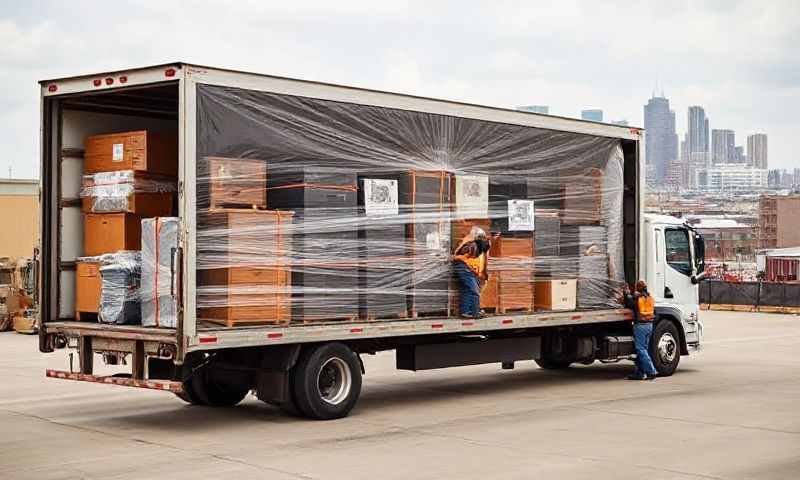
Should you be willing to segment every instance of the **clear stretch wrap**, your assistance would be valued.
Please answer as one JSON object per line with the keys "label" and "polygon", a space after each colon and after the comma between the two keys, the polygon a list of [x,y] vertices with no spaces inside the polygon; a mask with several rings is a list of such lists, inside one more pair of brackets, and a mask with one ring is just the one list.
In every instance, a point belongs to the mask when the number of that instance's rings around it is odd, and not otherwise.
{"label": "clear stretch wrap", "polygon": [[177,327],[177,289],[180,287],[177,280],[178,264],[177,253],[180,237],[180,222],[178,217],[157,217],[142,219],[141,284],[140,294],[142,314],[142,325],[154,327],[173,328]]}
{"label": "clear stretch wrap", "polygon": [[[144,208],[148,207],[147,203],[157,203],[170,202],[173,195],[176,190],[176,183],[175,179],[138,173],[131,170],[122,171],[102,172],[84,175],[80,195],[83,201],[83,211],[94,213],[123,212],[134,212],[136,208],[136,202],[145,203]],[[143,206],[139,206],[140,211]]]}
{"label": "clear stretch wrap", "polygon": [[459,284],[453,275],[452,251],[475,225],[486,231],[492,241],[488,264],[489,278],[483,285],[481,305],[489,313],[525,312],[550,308],[549,302],[536,300],[537,284],[560,279],[577,280],[577,309],[617,306],[616,291],[623,284],[623,154],[617,139],[425,113],[329,101],[201,84],[198,89],[197,184],[197,292],[198,320],[231,326],[264,323],[280,324],[458,315]]}
{"label": "clear stretch wrap", "polygon": [[141,271],[141,255],[139,251],[120,251],[115,253],[105,254],[93,257],[81,257],[77,261],[98,263],[101,280],[100,302],[98,318],[100,322],[104,323],[124,325],[129,324],[139,324],[141,320],[140,291]]}

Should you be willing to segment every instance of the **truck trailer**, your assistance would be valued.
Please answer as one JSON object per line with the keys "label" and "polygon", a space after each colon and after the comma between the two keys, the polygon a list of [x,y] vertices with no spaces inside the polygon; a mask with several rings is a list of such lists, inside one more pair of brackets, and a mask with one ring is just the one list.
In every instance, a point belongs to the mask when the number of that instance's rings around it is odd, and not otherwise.
{"label": "truck trailer", "polygon": [[[251,393],[291,414],[318,420],[346,417],[358,400],[365,370],[360,356],[394,349],[398,369],[419,370],[492,363],[511,369],[517,361],[531,360],[548,369],[632,358],[632,313],[618,301],[623,286],[645,278],[657,303],[651,353],[660,376],[671,376],[683,356],[700,347],[703,327],[698,317],[698,286],[704,271],[703,237],[678,218],[643,215],[643,129],[421,97],[181,63],[154,66],[41,81],[41,234],[39,351],[76,350],[78,369],[47,370],[47,377],[164,390],[192,404],[230,408]],[[453,248],[485,232],[491,243],[478,312],[464,310],[458,280],[453,277]],[[92,365],[99,358],[110,364],[130,363],[130,374],[96,375]]]}

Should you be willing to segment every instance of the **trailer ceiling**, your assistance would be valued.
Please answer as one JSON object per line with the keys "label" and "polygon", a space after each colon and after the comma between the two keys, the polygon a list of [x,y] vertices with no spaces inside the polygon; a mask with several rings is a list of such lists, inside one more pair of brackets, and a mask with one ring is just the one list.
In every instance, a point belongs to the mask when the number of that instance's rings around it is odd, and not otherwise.
{"label": "trailer ceiling", "polygon": [[177,119],[179,106],[178,82],[171,82],[155,86],[120,88],[115,90],[106,90],[99,92],[63,97],[62,104],[64,109],[121,114],[135,114],[141,116],[150,116],[158,118],[164,118]]}

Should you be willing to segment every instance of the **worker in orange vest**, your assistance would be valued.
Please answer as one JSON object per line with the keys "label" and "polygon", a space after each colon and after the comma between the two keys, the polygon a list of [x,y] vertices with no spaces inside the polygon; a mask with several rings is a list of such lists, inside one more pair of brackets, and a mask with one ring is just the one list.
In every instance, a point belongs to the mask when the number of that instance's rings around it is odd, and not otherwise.
{"label": "worker in orange vest", "polygon": [[652,334],[655,315],[655,301],[648,291],[646,282],[639,280],[635,286],[635,290],[632,294],[627,284],[624,290],[624,297],[625,305],[633,310],[634,314],[633,329],[634,343],[636,354],[636,368],[633,374],[626,377],[631,380],[654,380],[658,375],[649,353],[649,346]]}
{"label": "worker in orange vest", "polygon": [[455,249],[453,257],[454,269],[459,282],[460,290],[460,314],[462,318],[478,318],[482,316],[480,309],[480,295],[482,287],[488,279],[488,273],[487,269],[489,250],[492,244],[488,239],[485,231],[478,227],[473,226],[469,234],[465,236]]}

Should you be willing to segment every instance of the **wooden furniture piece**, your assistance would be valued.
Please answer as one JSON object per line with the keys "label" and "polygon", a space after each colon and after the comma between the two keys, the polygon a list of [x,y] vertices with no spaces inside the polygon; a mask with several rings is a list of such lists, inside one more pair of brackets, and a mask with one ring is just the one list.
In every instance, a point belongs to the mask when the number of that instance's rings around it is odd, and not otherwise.
{"label": "wooden furniture piece", "polygon": [[267,209],[267,165],[265,160],[239,158],[203,157],[198,164],[198,207],[203,208],[236,207]]}
{"label": "wooden furniture piece", "polygon": [[96,262],[88,262],[78,261],[76,264],[76,300],[75,304],[76,316],[76,320],[81,321],[88,320],[88,316],[95,320],[99,311],[101,288],[101,280],[99,272],[99,264]]}
{"label": "wooden furniture piece", "polygon": [[178,133],[155,133],[146,130],[134,131],[88,136],[85,141],[84,168],[84,173],[93,173],[126,170],[132,170],[172,176],[177,176],[178,164]]}
{"label": "wooden furniture piece", "polygon": [[574,279],[559,279],[555,280],[536,281],[535,286],[535,305],[536,309],[560,311],[567,310],[575,310],[577,298],[577,281]]}
{"label": "wooden furniture piece", "polygon": [[208,267],[198,271],[198,319],[231,327],[244,324],[288,324],[291,318],[291,294],[289,250],[290,238],[286,230],[292,222],[293,212],[246,209],[211,209],[199,215],[200,229],[198,242],[200,253],[199,263]]}
{"label": "wooden furniture piece", "polygon": [[84,214],[84,256],[94,256],[106,253],[112,253],[122,250],[141,250],[141,217],[130,213],[102,213],[98,214]]}
{"label": "wooden furniture piece", "polygon": [[570,181],[563,186],[563,209],[561,213],[562,223],[566,225],[596,225],[601,223],[602,217],[603,175],[602,170],[595,168],[589,168],[580,173],[575,181]]}

